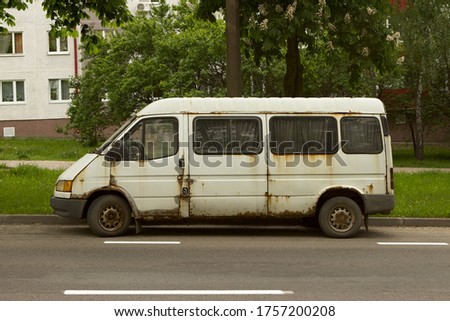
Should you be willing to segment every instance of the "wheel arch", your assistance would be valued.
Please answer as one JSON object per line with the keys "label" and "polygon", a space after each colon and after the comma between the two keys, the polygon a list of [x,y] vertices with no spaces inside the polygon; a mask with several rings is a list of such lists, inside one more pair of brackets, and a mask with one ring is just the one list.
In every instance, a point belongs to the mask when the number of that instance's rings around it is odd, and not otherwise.
{"label": "wheel arch", "polygon": [[347,197],[353,200],[360,208],[363,216],[365,212],[364,200],[363,202],[362,194],[357,189],[350,187],[342,186],[336,187],[338,186],[329,188],[322,192],[317,202],[316,211],[316,215],[317,217],[323,204],[328,200],[334,197]]}
{"label": "wheel arch", "polygon": [[119,188],[115,188],[107,187],[109,188],[99,189],[94,191],[90,193],[87,199],[87,202],[84,208],[83,213],[83,218],[87,218],[87,214],[89,210],[90,207],[94,201],[96,199],[101,196],[106,195],[115,195],[120,197],[126,201],[130,207],[132,217],[134,217],[137,212],[137,208],[131,196],[124,190]]}

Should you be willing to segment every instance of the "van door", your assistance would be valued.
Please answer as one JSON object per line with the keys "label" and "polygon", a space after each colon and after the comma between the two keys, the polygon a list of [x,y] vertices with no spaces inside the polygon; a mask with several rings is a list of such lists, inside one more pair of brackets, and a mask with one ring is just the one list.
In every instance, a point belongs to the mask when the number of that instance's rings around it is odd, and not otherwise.
{"label": "van door", "polygon": [[195,218],[204,217],[253,217],[267,214],[266,192],[267,186],[265,157],[263,151],[263,128],[264,118],[256,116],[231,116],[212,114],[207,116],[190,115],[190,134],[191,140],[190,144],[189,167],[191,181],[190,190],[190,206],[191,216]]}
{"label": "van door", "polygon": [[115,143],[115,150],[121,154],[122,161],[116,161],[111,164],[111,184],[124,191],[133,199],[138,211],[134,216],[138,218],[145,217],[155,219],[174,219],[188,215],[188,198],[183,195],[183,184],[187,184],[184,162],[185,154],[187,154],[187,147],[179,143],[184,139],[185,128],[187,116],[183,115],[169,116],[151,117],[140,120]]}
{"label": "van door", "polygon": [[387,174],[386,163],[387,165],[385,148],[389,149],[390,145],[384,146],[382,126],[381,126],[379,116],[375,115],[350,115],[340,118],[341,134],[342,158],[346,165],[345,170],[348,177],[351,173],[352,180],[347,183],[357,187],[365,194],[387,194],[386,180]]}
{"label": "van door", "polygon": [[268,153],[268,206],[269,214],[278,217],[307,217],[315,214],[317,200],[320,192],[339,182],[333,181],[342,165],[337,153],[339,148],[338,139],[338,124],[336,119],[330,115],[294,114],[279,115],[268,115],[268,121],[270,136],[270,147]]}

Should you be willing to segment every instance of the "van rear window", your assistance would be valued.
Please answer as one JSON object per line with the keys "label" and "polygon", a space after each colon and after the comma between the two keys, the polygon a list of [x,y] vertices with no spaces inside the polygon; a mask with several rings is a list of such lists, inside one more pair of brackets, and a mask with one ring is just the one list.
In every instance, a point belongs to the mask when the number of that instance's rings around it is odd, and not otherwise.
{"label": "van rear window", "polygon": [[270,149],[273,154],[332,154],[337,152],[338,148],[337,120],[333,117],[325,116],[276,116],[271,118],[269,123],[270,131]]}
{"label": "van rear window", "polygon": [[262,151],[261,126],[261,122],[259,118],[243,117],[197,117],[194,121],[194,153],[203,155],[246,154],[258,154]]}
{"label": "van rear window", "polygon": [[380,123],[378,119],[374,117],[345,117],[341,119],[342,149],[346,154],[376,154],[381,153],[383,149]]}

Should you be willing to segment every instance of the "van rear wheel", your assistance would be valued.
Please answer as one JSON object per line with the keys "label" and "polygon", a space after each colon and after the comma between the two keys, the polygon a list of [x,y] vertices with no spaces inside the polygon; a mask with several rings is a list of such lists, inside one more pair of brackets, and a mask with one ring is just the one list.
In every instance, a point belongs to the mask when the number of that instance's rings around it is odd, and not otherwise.
{"label": "van rear wheel", "polygon": [[360,229],[363,221],[361,209],[355,201],[347,197],[335,197],[326,201],[322,206],[319,212],[319,225],[321,229],[327,236],[337,238],[347,238],[356,235]]}
{"label": "van rear wheel", "polygon": [[131,222],[131,211],[128,203],[121,197],[114,195],[103,195],[94,200],[94,201],[89,208],[87,216],[88,224],[92,232],[99,236],[106,237],[119,236],[124,234],[128,229]]}

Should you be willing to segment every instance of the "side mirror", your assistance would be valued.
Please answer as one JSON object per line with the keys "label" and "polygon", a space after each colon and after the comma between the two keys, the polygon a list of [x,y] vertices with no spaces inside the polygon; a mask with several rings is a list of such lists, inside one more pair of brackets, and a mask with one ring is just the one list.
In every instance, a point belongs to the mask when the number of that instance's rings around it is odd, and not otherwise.
{"label": "side mirror", "polygon": [[105,160],[111,162],[119,162],[123,159],[120,146],[121,148],[121,143],[118,141],[116,141],[112,146],[109,151],[105,154]]}

